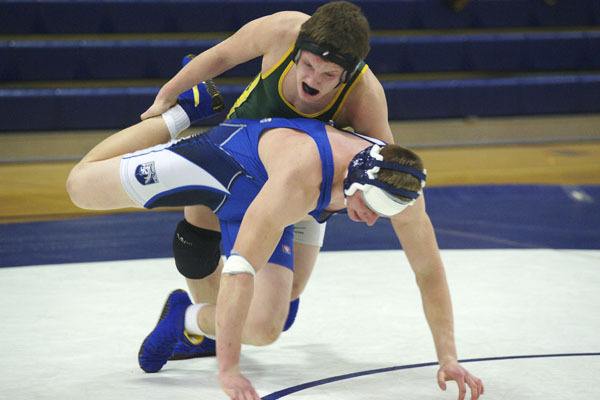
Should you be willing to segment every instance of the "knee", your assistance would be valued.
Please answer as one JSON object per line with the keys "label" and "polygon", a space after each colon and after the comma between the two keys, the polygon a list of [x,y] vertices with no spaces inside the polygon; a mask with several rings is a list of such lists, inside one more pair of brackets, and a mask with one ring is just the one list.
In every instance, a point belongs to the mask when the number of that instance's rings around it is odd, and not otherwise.
{"label": "knee", "polygon": [[256,327],[252,330],[250,335],[251,337],[250,344],[257,346],[264,346],[269,345],[275,342],[279,337],[282,331],[282,323],[276,323],[273,321],[266,321],[256,325]]}
{"label": "knee", "polygon": [[249,316],[246,322],[246,327],[249,339],[248,343],[257,346],[264,346],[272,344],[278,339],[282,332],[286,318],[287,310],[281,310],[282,312],[277,311],[273,312],[265,312],[258,315],[254,314]]}
{"label": "knee", "polygon": [[202,279],[210,275],[217,269],[221,255],[220,248],[221,234],[218,232],[197,227],[189,223],[184,219],[178,223],[173,239],[173,250],[176,266],[179,272],[185,277],[189,279]]}
{"label": "knee", "polygon": [[66,190],[73,204],[80,208],[86,209],[88,207],[85,194],[86,194],[85,181],[82,177],[82,167],[78,164],[71,170],[68,177],[66,181]]}
{"label": "knee", "polygon": [[296,299],[300,297],[300,296],[303,292],[306,285],[306,281],[301,281],[294,276],[294,279],[291,292],[291,298]]}

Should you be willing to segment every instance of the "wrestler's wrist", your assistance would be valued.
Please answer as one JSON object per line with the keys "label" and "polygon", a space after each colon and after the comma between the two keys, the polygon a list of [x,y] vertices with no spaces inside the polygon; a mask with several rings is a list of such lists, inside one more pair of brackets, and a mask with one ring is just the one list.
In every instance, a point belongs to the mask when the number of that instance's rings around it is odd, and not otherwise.
{"label": "wrestler's wrist", "polygon": [[180,93],[175,93],[168,81],[167,83],[162,86],[157,95],[155,101],[169,104],[173,104],[176,102],[178,94]]}
{"label": "wrestler's wrist", "polygon": [[238,374],[240,373],[239,364],[231,364],[227,365],[219,365],[218,371],[218,375],[221,376],[225,376],[233,374]]}
{"label": "wrestler's wrist", "polygon": [[443,357],[440,357],[438,361],[438,362],[441,367],[445,365],[454,363],[458,363],[457,357],[455,356],[447,356]]}

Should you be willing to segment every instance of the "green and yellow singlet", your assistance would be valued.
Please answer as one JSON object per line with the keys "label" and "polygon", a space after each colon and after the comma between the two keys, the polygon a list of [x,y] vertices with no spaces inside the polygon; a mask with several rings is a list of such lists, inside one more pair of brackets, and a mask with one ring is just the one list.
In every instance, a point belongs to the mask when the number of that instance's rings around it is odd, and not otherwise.
{"label": "green and yellow singlet", "polygon": [[321,111],[310,114],[303,113],[298,110],[283,97],[283,80],[294,64],[293,57],[293,45],[274,66],[264,73],[259,73],[256,77],[247,87],[237,100],[229,112],[227,118],[261,119],[269,117],[294,118],[304,117],[328,122],[336,118],[348,96],[354,87],[357,80],[369,68],[363,61],[359,67],[359,72],[355,74],[349,82],[340,85],[334,98]]}

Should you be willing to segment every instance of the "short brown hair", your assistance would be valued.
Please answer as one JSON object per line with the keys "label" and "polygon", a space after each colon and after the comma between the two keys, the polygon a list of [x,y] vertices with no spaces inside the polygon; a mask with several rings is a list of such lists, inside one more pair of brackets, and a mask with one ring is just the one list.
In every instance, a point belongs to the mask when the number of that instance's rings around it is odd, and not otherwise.
{"label": "short brown hair", "polygon": [[[406,148],[396,145],[389,144],[383,147],[380,152],[386,162],[390,162],[397,163],[401,165],[411,167],[421,171],[424,169],[422,160],[416,153]],[[419,179],[407,173],[386,169],[381,169],[378,173],[377,178],[381,181],[386,183],[396,188],[417,192],[421,190],[421,183]],[[412,200],[401,196],[397,196],[403,200]]]}
{"label": "short brown hair", "polygon": [[320,46],[335,52],[350,56],[356,60],[357,62],[364,59],[370,50],[369,40],[370,32],[369,24],[367,20],[359,7],[347,1],[335,1],[320,6],[310,18],[301,25],[300,35],[307,37]]}

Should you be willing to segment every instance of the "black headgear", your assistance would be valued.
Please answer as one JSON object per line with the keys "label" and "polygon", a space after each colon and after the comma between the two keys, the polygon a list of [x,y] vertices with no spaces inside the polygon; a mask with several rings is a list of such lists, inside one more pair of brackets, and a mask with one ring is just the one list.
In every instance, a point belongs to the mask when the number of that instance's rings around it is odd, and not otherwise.
{"label": "black headgear", "polygon": [[319,45],[304,34],[300,34],[295,44],[293,61],[297,64],[302,50],[306,50],[323,58],[328,61],[339,65],[344,69],[340,79],[340,83],[348,83],[358,71],[362,60],[357,59],[349,54],[344,54],[332,51]]}

